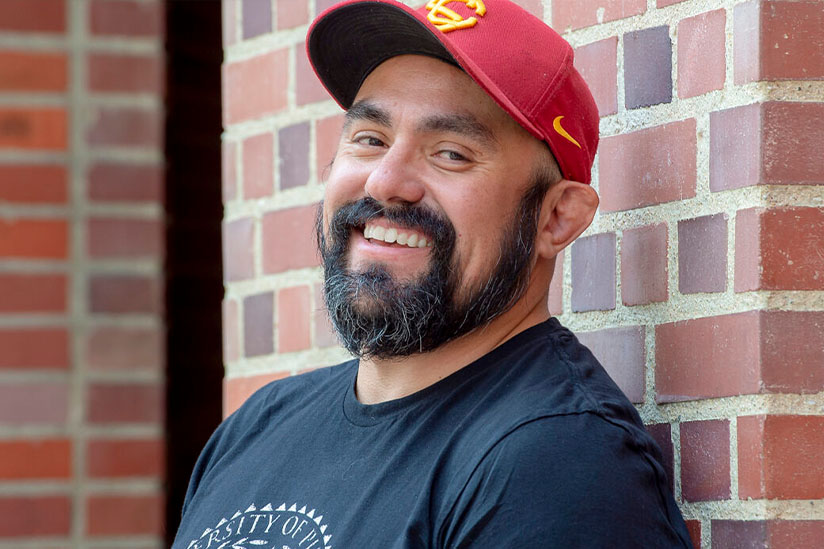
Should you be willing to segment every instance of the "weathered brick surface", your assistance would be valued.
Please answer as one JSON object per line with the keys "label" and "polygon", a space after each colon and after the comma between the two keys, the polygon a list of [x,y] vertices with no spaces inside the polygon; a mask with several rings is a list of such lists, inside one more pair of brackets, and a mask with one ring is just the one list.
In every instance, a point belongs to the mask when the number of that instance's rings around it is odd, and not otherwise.
{"label": "weathered brick surface", "polygon": [[134,328],[107,326],[100,326],[89,331],[85,347],[85,361],[89,368],[101,371],[159,371],[165,359],[163,334],[160,329],[134,327]]}
{"label": "weathered brick surface", "polygon": [[711,520],[712,545],[713,549],[737,549],[743,547],[755,549],[768,549],[766,523],[763,521]]}
{"label": "weathered brick surface", "polygon": [[89,89],[102,92],[138,92],[160,94],[163,90],[163,72],[161,59],[155,56],[112,54],[97,53],[89,55],[88,66]]}
{"label": "weathered brick surface", "polygon": [[110,536],[134,534],[148,534],[157,535],[162,533],[163,524],[164,502],[160,495],[125,495],[121,496],[95,495],[88,498],[86,509],[86,533],[90,536]]}
{"label": "weathered brick surface", "polygon": [[598,107],[600,116],[606,116],[617,112],[617,53],[618,37],[612,37],[576,48],[575,53],[575,66],[589,86]]}
{"label": "weathered brick surface", "polygon": [[274,292],[266,292],[244,298],[243,303],[244,333],[244,354],[248,357],[271,354],[274,350]]}
{"label": "weathered brick surface", "polygon": [[66,421],[68,409],[68,388],[65,382],[7,383],[0,385],[0,425],[53,424],[62,424]]}
{"label": "weathered brick surface", "polygon": [[60,495],[39,495],[37,496],[6,496],[0,497],[0,537],[7,538],[20,538],[26,536],[56,536],[69,534],[71,521],[71,502],[68,497]]}
{"label": "weathered brick surface", "polygon": [[279,50],[224,66],[223,88],[224,100],[224,122],[235,123],[278,112],[286,106],[286,87],[282,84],[286,81],[288,73],[287,51]]}
{"label": "weathered brick surface", "polygon": [[274,190],[274,135],[268,132],[249,137],[242,142],[243,188],[243,199],[261,198],[271,196]]}
{"label": "weathered brick surface", "polygon": [[69,367],[69,339],[67,330],[63,328],[26,328],[10,329],[0,329],[0,369],[65,369]]}
{"label": "weathered brick surface", "polygon": [[63,53],[49,53],[17,51],[2,51],[0,55],[0,92],[11,91],[61,92],[67,89],[67,56]]}
{"label": "weathered brick surface", "polygon": [[252,218],[243,218],[224,223],[223,228],[224,279],[230,281],[247,279],[254,277],[254,243],[255,223]]}
{"label": "weathered brick surface", "polygon": [[667,228],[665,223],[654,225],[624,231],[621,248],[621,292],[623,304],[631,306],[648,304],[654,302],[662,302],[668,300],[667,251]]}
{"label": "weathered brick surface", "polygon": [[614,233],[606,233],[578,239],[572,246],[572,311],[607,310],[615,308],[616,294],[616,262],[615,253],[616,241]]}
{"label": "weathered brick surface", "polygon": [[225,417],[232,413],[250,396],[256,391],[265,385],[272,381],[289,376],[288,372],[272,372],[274,373],[254,376],[225,379],[223,386],[223,413]]}
{"label": "weathered brick surface", "polygon": [[298,105],[302,105],[315,102],[328,100],[329,96],[315,74],[312,68],[307,55],[305,43],[300,43],[295,45],[294,54],[295,58],[296,100]]}
{"label": "weathered brick surface", "polygon": [[66,0],[3,0],[0,4],[0,30],[50,33],[61,32],[66,29]]}
{"label": "weathered brick surface", "polygon": [[157,439],[126,439],[122,440],[96,439],[88,442],[86,449],[86,471],[89,476],[96,478],[155,477],[162,475],[164,459],[164,445],[162,441]]}
{"label": "weathered brick surface", "polygon": [[67,439],[37,439],[33,440],[18,440],[0,441],[0,454],[3,458],[0,462],[0,480],[47,479],[65,479],[71,475],[71,441]]}
{"label": "weathered brick surface", "polygon": [[662,452],[663,464],[667,476],[669,489],[674,492],[674,448],[672,442],[672,429],[671,425],[667,423],[657,424],[647,425],[647,430],[658,445]]}
{"label": "weathered brick surface", "polygon": [[67,198],[67,177],[65,167],[60,165],[47,165],[14,164],[10,165],[0,165],[0,200],[7,203],[36,204],[58,204],[65,203]]}
{"label": "weathered brick surface", "polygon": [[672,47],[668,27],[662,26],[626,33],[623,38],[624,46],[624,66],[625,100],[626,108],[631,109],[670,102],[672,98]]}
{"label": "weathered brick surface", "polygon": [[[648,129],[602,139],[599,149],[599,160],[601,211],[606,212],[625,210],[695,197],[696,175],[696,124],[694,118]],[[670,151],[680,151],[676,157]]]}
{"label": "weathered brick surface", "polygon": [[163,418],[163,403],[164,395],[161,387],[154,383],[93,383],[88,390],[88,399],[87,418],[89,422],[96,424],[125,423],[160,423]]}
{"label": "weathered brick surface", "polygon": [[315,204],[271,212],[264,215],[262,224],[263,230],[263,269],[265,273],[276,273],[298,268],[315,266],[319,264],[314,241],[314,222],[316,214],[316,208]]}
{"label": "weathered brick surface", "polygon": [[67,276],[59,274],[46,274],[0,273],[0,313],[11,312],[62,312],[66,310],[67,304]]}
{"label": "weathered brick surface", "polygon": [[164,226],[159,222],[155,220],[119,218],[102,218],[92,217],[88,223],[88,254],[94,258],[145,258],[156,257],[162,252]]}
{"label": "weathered brick surface", "polygon": [[329,169],[336,153],[342,127],[343,123],[343,115],[336,115],[334,116],[315,120],[316,150],[317,161],[316,168],[317,177],[321,181],[325,181]]}
{"label": "weathered brick surface", "polygon": [[729,422],[725,420],[710,420],[706,421],[693,421],[681,423],[680,427],[681,453],[681,472],[682,496],[687,501],[706,501],[727,499],[730,495],[730,443]]}
{"label": "weathered brick surface", "polygon": [[577,335],[580,341],[589,348],[619,387],[633,403],[643,402],[645,385],[644,377],[645,373],[645,331],[643,327],[622,327],[590,332],[579,332]]}
{"label": "weathered brick surface", "polygon": [[278,155],[280,182],[280,189],[287,189],[306,185],[309,180],[309,160],[310,126],[309,122],[305,122],[280,129],[278,133]]}
{"label": "weathered brick surface", "polygon": [[685,98],[700,95],[723,87],[726,75],[725,29],[726,17],[726,10],[720,9],[682,20],[677,26],[677,73],[678,97]]}
{"label": "weathered brick surface", "polygon": [[92,34],[110,36],[157,37],[163,30],[163,7],[161,2],[157,0],[91,0],[89,11],[89,28]]}
{"label": "weathered brick surface", "polygon": [[646,11],[646,2],[642,0],[630,0],[626,1],[612,0],[601,1],[585,0],[554,0],[552,4],[552,23],[557,32],[590,26],[605,22],[640,14]]}
{"label": "weathered brick surface", "polygon": [[309,23],[309,2],[305,1],[296,2],[292,0],[276,0],[277,4],[277,29],[280,30],[292,28]]}
{"label": "weathered brick surface", "polygon": [[721,292],[726,289],[727,275],[727,221],[725,213],[678,221],[678,257],[679,291],[686,294],[705,292]]}
{"label": "weathered brick surface", "polygon": [[277,328],[278,350],[281,354],[310,348],[311,331],[310,320],[310,286],[298,286],[280,290],[277,294]]}
{"label": "weathered brick surface", "polygon": [[157,165],[127,164],[102,162],[93,164],[90,168],[88,174],[88,193],[90,199],[96,202],[129,203],[157,203],[163,199],[163,168]]}
{"label": "weathered brick surface", "polygon": [[47,108],[37,109],[31,108],[1,107],[0,114],[0,148],[31,150],[39,149],[57,151],[66,149],[68,136],[67,115],[66,110],[59,108]]}
{"label": "weathered brick surface", "polygon": [[0,258],[53,259],[65,259],[68,252],[68,243],[67,224],[64,220],[28,219],[23,218],[8,221],[0,220]]}
{"label": "weathered brick surface", "polygon": [[241,6],[242,20],[242,32],[244,40],[248,39],[271,32],[272,28],[272,5],[271,0],[242,0]]}

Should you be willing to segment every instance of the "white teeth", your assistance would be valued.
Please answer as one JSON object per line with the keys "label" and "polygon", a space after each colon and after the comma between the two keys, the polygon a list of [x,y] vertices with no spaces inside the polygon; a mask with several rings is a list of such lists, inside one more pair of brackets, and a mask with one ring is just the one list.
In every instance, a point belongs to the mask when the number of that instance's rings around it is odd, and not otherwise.
{"label": "white teeth", "polygon": [[410,233],[400,232],[395,228],[386,228],[379,225],[375,225],[367,224],[363,230],[363,234],[364,238],[382,241],[389,243],[396,243],[413,248],[431,247],[433,245],[426,238],[415,233]]}

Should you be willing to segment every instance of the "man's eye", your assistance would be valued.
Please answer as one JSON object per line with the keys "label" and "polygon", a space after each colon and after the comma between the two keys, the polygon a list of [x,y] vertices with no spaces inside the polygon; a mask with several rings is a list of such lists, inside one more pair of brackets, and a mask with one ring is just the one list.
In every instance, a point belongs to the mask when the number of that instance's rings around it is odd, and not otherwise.
{"label": "man's eye", "polygon": [[453,150],[443,150],[436,154],[442,158],[450,161],[457,162],[464,162],[468,160],[465,156],[458,152]]}
{"label": "man's eye", "polygon": [[355,141],[360,144],[371,147],[382,147],[385,145],[383,141],[377,137],[371,136],[363,136],[356,139]]}

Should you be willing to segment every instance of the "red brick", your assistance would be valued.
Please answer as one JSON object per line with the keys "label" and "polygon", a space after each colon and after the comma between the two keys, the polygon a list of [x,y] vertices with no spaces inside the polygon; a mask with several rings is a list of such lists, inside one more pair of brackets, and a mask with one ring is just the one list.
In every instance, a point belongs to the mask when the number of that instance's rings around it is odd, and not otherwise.
{"label": "red brick", "polygon": [[690,539],[695,549],[701,549],[701,520],[685,520],[685,522]]}
{"label": "red brick", "polygon": [[89,172],[88,179],[89,198],[94,201],[99,202],[161,202],[163,198],[163,167],[155,165],[150,165],[111,163],[99,163],[92,166]]}
{"label": "red brick", "polygon": [[282,128],[278,132],[278,152],[279,174],[279,189],[287,189],[306,185],[309,180],[309,156],[310,134],[310,122],[306,122]]}
{"label": "red brick", "polygon": [[277,315],[278,353],[292,352],[307,349],[311,346],[310,337],[310,289],[307,285],[278,290],[277,298]]}
{"label": "red brick", "polygon": [[3,0],[0,4],[0,29],[14,31],[57,32],[63,32],[66,28],[66,7],[65,0]]}
{"label": "red brick", "polygon": [[544,13],[543,4],[543,0],[513,0],[513,2],[517,4],[530,13],[542,19]]}
{"label": "red brick", "polygon": [[222,1],[222,35],[224,48],[237,42],[237,33],[236,29],[237,21],[237,4],[233,1]]}
{"label": "red brick", "polygon": [[223,201],[227,202],[236,198],[237,194],[237,170],[236,163],[238,146],[236,142],[222,141],[222,191]]}
{"label": "red brick", "polygon": [[67,369],[69,365],[69,342],[68,333],[65,328],[37,328],[4,329],[0,330],[0,369]]}
{"label": "red brick", "polygon": [[797,393],[817,393],[824,390],[824,370],[821,366],[824,362],[824,311],[767,311],[761,314],[762,383],[765,389],[774,392]]}
{"label": "red brick", "polygon": [[634,326],[607,329],[591,332],[580,332],[576,334],[581,342],[588,347],[631,402],[640,403],[644,401],[645,383],[645,329],[641,326]]}
{"label": "red brick", "polygon": [[160,112],[154,109],[119,107],[104,107],[98,109],[92,116],[86,135],[89,144],[100,146],[147,146],[158,147],[162,144],[163,118]]}
{"label": "red brick", "polygon": [[119,218],[93,218],[88,221],[88,253],[93,258],[160,258],[163,246],[163,234],[164,226],[156,220]]}
{"label": "red brick", "polygon": [[268,132],[247,138],[242,142],[243,186],[243,198],[248,199],[261,198],[271,196],[274,190],[274,139],[273,134]]}
{"label": "red brick", "polygon": [[548,310],[551,315],[558,315],[563,314],[563,299],[564,277],[563,269],[564,259],[564,251],[561,251],[556,257],[552,280],[549,288],[548,301]]}
{"label": "red brick", "polygon": [[67,279],[65,275],[57,274],[17,274],[0,274],[0,312],[65,312],[67,305]]}
{"label": "red brick", "polygon": [[734,7],[734,43],[735,83],[739,84],[761,80],[818,80],[824,78],[824,37],[820,31],[824,26],[824,6],[819,2],[806,2],[765,1],[758,3],[752,2]]}
{"label": "red brick", "polygon": [[162,60],[158,56],[93,53],[88,57],[88,81],[90,90],[102,92],[144,92],[161,95],[164,91]]}
{"label": "red brick", "polygon": [[239,306],[237,300],[224,298],[222,310],[223,328],[223,355],[225,364],[240,359],[240,339]]}
{"label": "red brick", "polygon": [[91,0],[90,11],[90,29],[93,35],[115,35],[139,37],[154,37],[163,34],[163,7],[160,1],[146,0]]}
{"label": "red brick", "polygon": [[622,301],[625,305],[632,306],[666,301],[668,297],[667,252],[667,227],[666,222],[632,229],[625,230],[623,234],[621,254],[621,289]]}
{"label": "red brick", "polygon": [[618,37],[612,37],[579,47],[575,49],[575,55],[574,64],[589,86],[598,107],[600,117],[617,113],[617,51]]}
{"label": "red brick", "polygon": [[243,218],[223,223],[223,258],[224,280],[229,281],[235,281],[249,279],[254,277],[254,244],[255,222],[253,218]]}
{"label": "red brick", "polygon": [[684,1],[686,0],[656,0],[656,8],[660,8],[676,4]]}
{"label": "red brick", "polygon": [[344,119],[344,115],[337,115],[326,118],[315,120],[316,144],[316,161],[317,159],[316,172],[318,181],[325,181],[332,162],[336,154],[339,142]]}
{"label": "red brick", "polygon": [[625,210],[695,197],[696,180],[696,123],[693,118],[652,128],[602,139],[599,154],[601,209],[606,212]]}
{"label": "red brick", "polygon": [[0,454],[3,458],[0,462],[0,479],[9,480],[38,479],[61,479],[68,478],[71,474],[71,441],[67,439],[46,439],[42,440],[18,440],[0,441]]}
{"label": "red brick", "polygon": [[769,546],[777,548],[782,547],[788,547],[811,548],[819,544],[824,537],[824,521],[818,520],[770,520],[768,524]]}
{"label": "red brick", "polygon": [[87,411],[87,420],[94,424],[117,423],[157,423],[163,421],[164,411],[164,393],[162,387],[155,383],[139,383],[117,384],[97,383],[90,386],[88,390]]}
{"label": "red brick", "polygon": [[624,48],[624,72],[625,104],[628,109],[643,107],[664,103],[669,103],[672,99],[672,45],[667,25],[626,33],[623,38]]}
{"label": "red brick", "polygon": [[315,74],[312,68],[307,55],[305,43],[299,43],[295,45],[295,62],[296,94],[296,101],[298,105],[302,105],[315,102],[327,100],[331,98]]}
{"label": "red brick", "polygon": [[710,186],[712,191],[718,191],[754,185],[824,184],[824,165],[817,155],[807,154],[811,150],[815,150],[824,139],[824,104],[814,103],[769,102],[762,104],[749,105],[710,113]]}
{"label": "red brick", "polygon": [[681,20],[677,28],[678,97],[685,98],[701,95],[710,91],[722,89],[725,81],[726,73],[725,33],[726,13],[724,8]]}
{"label": "red brick", "polygon": [[241,0],[242,24],[243,40],[272,32],[272,9],[271,0]]}
{"label": "red brick", "polygon": [[799,208],[751,209],[738,211],[736,222],[735,292],[754,290],[824,290],[824,254],[809,252],[818,249],[818,245],[824,238],[824,208]]}
{"label": "red brick", "polygon": [[572,246],[572,266],[571,270],[572,280],[572,311],[577,312],[596,310],[609,310],[615,308],[616,296],[616,239],[614,233],[604,233],[578,239]]}
{"label": "red brick", "polygon": [[17,384],[5,383],[0,386],[0,424],[61,424],[66,422],[68,407],[68,386],[64,383],[23,383]]}
{"label": "red brick", "polygon": [[760,393],[759,312],[751,312],[701,318],[660,325],[656,327],[656,401],[663,402],[688,400]]}
{"label": "red brick", "polygon": [[[824,450],[824,417],[814,416],[769,415],[743,417],[739,419],[739,498],[753,498],[814,500],[824,498],[824,465],[820,458]],[[762,455],[756,457],[748,455],[752,450]]]}
{"label": "red brick", "polygon": [[558,32],[585,27],[637,15],[645,12],[647,5],[646,0],[553,0],[552,5],[552,25]]}
{"label": "red brick", "polygon": [[671,425],[667,423],[661,423],[663,424],[646,425],[647,430],[661,450],[663,460],[663,464],[667,477],[670,492],[674,492],[674,450],[672,442],[671,429]]}
{"label": "red brick", "polygon": [[0,148],[14,148],[28,150],[40,149],[49,150],[65,150],[67,146],[67,115],[65,109],[57,108],[28,109],[24,108],[8,108],[0,108]]}
{"label": "red brick", "polygon": [[679,290],[682,294],[721,292],[726,290],[727,274],[727,214],[715,214],[678,222],[678,256]]}
{"label": "red brick", "polygon": [[315,284],[313,289],[315,306],[312,311],[314,340],[314,346],[320,348],[335,346],[338,342],[336,334],[331,324],[325,304],[323,294],[323,284]]}
{"label": "red brick", "polygon": [[682,495],[684,500],[692,502],[729,499],[730,493],[730,444],[729,421],[725,420],[683,422],[680,426]]}
{"label": "red brick", "polygon": [[224,66],[223,91],[224,123],[231,124],[260,117],[282,111],[286,106],[286,84],[288,77],[288,63],[287,50],[282,49],[233,63]]}
{"label": "red brick", "polygon": [[12,220],[0,220],[0,257],[23,259],[65,259],[67,255],[68,241],[67,222],[63,220],[30,219],[19,218]]}
{"label": "red brick", "polygon": [[266,355],[274,353],[274,292],[265,292],[244,298],[243,303],[244,333],[244,355],[248,357]]}
{"label": "red brick", "polygon": [[314,239],[314,223],[317,207],[316,203],[308,205],[270,212],[263,216],[263,269],[265,274],[272,274],[294,269],[317,266],[319,262]]}
{"label": "red brick", "polygon": [[85,349],[85,361],[90,370],[103,371],[159,371],[163,368],[165,353],[162,329],[153,328],[101,326],[92,329],[88,336]]}
{"label": "red brick", "polygon": [[31,91],[58,92],[67,90],[67,57],[65,53],[50,53],[7,51],[0,53],[0,91]]}
{"label": "red brick", "polygon": [[64,204],[67,200],[67,178],[65,166],[57,165],[0,165],[0,201],[10,203],[55,204]]}
{"label": "red brick", "polygon": [[247,400],[249,396],[268,383],[289,376],[288,372],[277,372],[253,376],[223,379],[223,412],[224,418],[229,416]]}
{"label": "red brick", "polygon": [[41,536],[64,536],[70,534],[71,518],[71,502],[68,496],[5,496],[0,498],[0,538],[15,538]]}
{"label": "red brick", "polygon": [[159,313],[162,309],[162,290],[160,282],[153,277],[134,275],[101,275],[91,275],[89,283],[89,298],[90,308],[93,313]]}
{"label": "red brick", "polygon": [[309,23],[309,4],[308,0],[277,0],[277,29],[279,30],[291,28],[303,25]]}
{"label": "red brick", "polygon": [[86,533],[90,536],[149,535],[159,535],[163,533],[164,511],[164,498],[159,495],[111,496],[89,496],[86,508]]}
{"label": "red brick", "polygon": [[768,549],[767,540],[767,527],[765,521],[711,520],[712,549],[739,549],[743,548],[752,549]]}
{"label": "red brick", "polygon": [[86,453],[86,471],[91,478],[158,477],[162,475],[164,470],[165,448],[163,440],[159,439],[151,439],[145,440],[133,439],[121,440],[97,439],[88,442]]}
{"label": "red brick", "polygon": [[340,0],[315,0],[316,9],[315,14],[319,14],[328,9],[334,5],[340,2]]}

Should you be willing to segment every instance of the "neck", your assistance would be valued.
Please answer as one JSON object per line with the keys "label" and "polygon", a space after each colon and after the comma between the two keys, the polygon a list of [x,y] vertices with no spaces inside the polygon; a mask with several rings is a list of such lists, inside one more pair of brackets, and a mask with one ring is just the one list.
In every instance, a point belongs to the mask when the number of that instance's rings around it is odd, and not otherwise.
{"label": "neck", "polygon": [[519,333],[548,319],[550,315],[547,308],[547,286],[530,284],[525,293],[514,306],[488,324],[445,344],[430,352],[394,359],[365,359],[360,361],[355,387],[357,399],[364,404],[374,404],[404,397],[428,387],[480,358]]}

